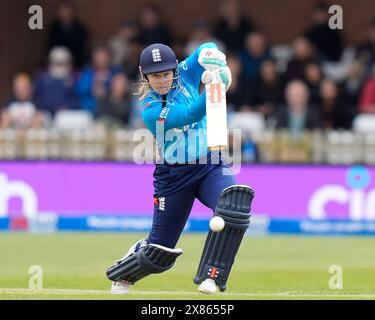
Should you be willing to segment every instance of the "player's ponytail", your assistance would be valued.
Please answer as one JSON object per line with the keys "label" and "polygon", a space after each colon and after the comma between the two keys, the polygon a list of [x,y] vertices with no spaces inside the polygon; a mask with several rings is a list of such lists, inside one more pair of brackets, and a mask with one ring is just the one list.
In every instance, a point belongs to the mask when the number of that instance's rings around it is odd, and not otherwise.
{"label": "player's ponytail", "polygon": [[141,73],[140,77],[141,77],[140,81],[135,84],[136,87],[132,95],[139,96],[138,98],[139,100],[143,100],[148,94],[150,90],[150,85],[149,83],[143,74]]}

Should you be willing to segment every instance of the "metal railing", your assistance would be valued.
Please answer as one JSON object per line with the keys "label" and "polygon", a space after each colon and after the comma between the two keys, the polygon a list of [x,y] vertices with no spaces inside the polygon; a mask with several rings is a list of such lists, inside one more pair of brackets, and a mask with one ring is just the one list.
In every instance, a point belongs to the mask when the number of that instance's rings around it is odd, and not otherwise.
{"label": "metal railing", "polygon": [[[133,151],[141,143],[134,138],[136,130],[123,128],[109,131],[98,130],[94,129],[84,130],[59,131],[55,129],[28,130],[24,131],[10,130],[0,130],[0,160],[61,160],[84,161],[124,161],[133,162]],[[310,132],[306,131],[297,135],[284,130],[266,131],[253,134],[242,133],[242,143],[249,139],[253,142],[257,149],[258,156],[256,161],[263,163],[294,163],[333,164],[352,164],[359,163],[371,165],[375,165],[375,133],[355,133],[351,131],[336,131],[330,130],[326,131],[318,130]],[[243,162],[248,161],[243,158]]]}

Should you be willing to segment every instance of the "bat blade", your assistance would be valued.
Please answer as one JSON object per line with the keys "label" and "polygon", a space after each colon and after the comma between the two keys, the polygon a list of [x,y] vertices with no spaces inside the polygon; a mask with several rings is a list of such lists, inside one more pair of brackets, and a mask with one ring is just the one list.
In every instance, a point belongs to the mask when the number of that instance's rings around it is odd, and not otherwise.
{"label": "bat blade", "polygon": [[207,145],[210,150],[218,150],[222,148],[226,148],[228,145],[227,114],[226,99],[226,95],[225,86],[221,83],[215,82],[206,85],[206,108],[207,130]]}

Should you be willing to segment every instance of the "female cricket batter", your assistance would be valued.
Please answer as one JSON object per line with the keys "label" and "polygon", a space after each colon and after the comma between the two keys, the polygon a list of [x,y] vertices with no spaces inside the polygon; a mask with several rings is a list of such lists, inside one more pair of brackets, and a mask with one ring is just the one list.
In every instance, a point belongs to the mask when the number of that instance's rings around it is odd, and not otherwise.
{"label": "female cricket batter", "polygon": [[143,80],[139,89],[142,102],[142,117],[145,124],[155,137],[163,163],[157,164],[154,173],[154,213],[152,229],[147,239],[139,241],[130,248],[127,254],[107,270],[107,277],[113,281],[111,293],[127,293],[130,285],[150,274],[164,272],[172,267],[177,257],[182,254],[182,250],[175,247],[189,215],[196,198],[224,220],[225,226],[221,232],[209,231],[194,282],[199,285],[198,290],[204,293],[214,294],[218,286],[221,291],[226,290],[226,284],[234,259],[250,220],[250,209],[254,191],[247,186],[237,185],[230,170],[222,159],[219,151],[209,152],[207,147],[205,107],[206,95],[203,84],[208,70],[228,89],[231,82],[231,73],[226,64],[226,58],[214,43],[203,44],[190,56],[179,64],[172,49],[165,45],[157,43],[146,47],[141,54],[139,68]]}

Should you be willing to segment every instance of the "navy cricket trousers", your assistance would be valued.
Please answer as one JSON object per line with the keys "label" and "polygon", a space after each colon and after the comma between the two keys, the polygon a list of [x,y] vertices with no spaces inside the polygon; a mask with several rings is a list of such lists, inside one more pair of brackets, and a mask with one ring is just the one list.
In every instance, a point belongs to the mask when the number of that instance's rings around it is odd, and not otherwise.
{"label": "navy cricket trousers", "polygon": [[225,188],[235,184],[235,178],[226,164],[221,161],[219,164],[201,164],[173,166],[162,164],[157,164],[154,173],[154,212],[152,229],[151,230],[147,242],[165,246],[169,248],[174,248],[186,223],[192,208],[195,199],[197,199],[206,206],[214,210],[221,192]]}

